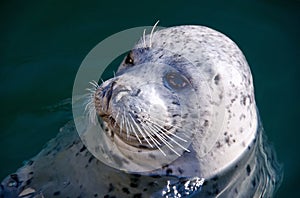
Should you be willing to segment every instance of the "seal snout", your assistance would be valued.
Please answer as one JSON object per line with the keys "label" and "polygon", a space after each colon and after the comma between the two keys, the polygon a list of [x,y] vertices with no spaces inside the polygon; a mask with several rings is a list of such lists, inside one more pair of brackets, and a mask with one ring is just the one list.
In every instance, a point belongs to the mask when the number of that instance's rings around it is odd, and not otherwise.
{"label": "seal snout", "polygon": [[97,89],[95,93],[95,99],[94,97],[95,106],[97,114],[101,116],[108,113],[113,92],[114,88],[115,84],[116,86],[116,81],[115,81],[110,80],[103,83]]}

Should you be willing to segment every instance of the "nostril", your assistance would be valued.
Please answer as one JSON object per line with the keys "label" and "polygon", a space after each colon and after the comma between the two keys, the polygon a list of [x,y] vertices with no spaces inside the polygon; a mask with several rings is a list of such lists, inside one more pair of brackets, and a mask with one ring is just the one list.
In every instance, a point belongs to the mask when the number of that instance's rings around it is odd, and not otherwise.
{"label": "nostril", "polygon": [[113,93],[114,93],[116,82],[114,78],[113,80],[109,80],[104,82],[98,87],[94,96],[94,101],[96,113],[99,116],[106,115],[109,110],[111,105],[111,101],[113,97]]}
{"label": "nostril", "polygon": [[108,84],[108,85],[104,87],[100,94],[101,94],[102,98],[106,98],[106,100],[107,110],[109,107],[109,103],[111,99],[113,92],[114,87],[116,83],[115,81],[112,82]]}
{"label": "nostril", "polygon": [[141,89],[136,89],[138,90],[134,90],[132,94],[132,96],[137,96],[141,93]]}
{"label": "nostril", "polygon": [[109,83],[108,85],[104,86],[103,87],[99,89],[99,95],[102,97],[109,97],[107,96],[111,95],[112,92],[115,84],[117,83],[113,81],[114,82]]}

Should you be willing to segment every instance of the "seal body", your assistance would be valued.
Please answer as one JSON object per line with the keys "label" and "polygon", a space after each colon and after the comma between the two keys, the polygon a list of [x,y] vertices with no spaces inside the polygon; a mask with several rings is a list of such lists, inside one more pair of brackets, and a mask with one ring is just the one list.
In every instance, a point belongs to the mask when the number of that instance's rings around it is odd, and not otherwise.
{"label": "seal body", "polygon": [[[223,34],[209,28],[200,26],[179,26],[163,29],[145,37],[138,42],[121,64],[115,77],[97,86],[91,97],[95,110],[90,116],[92,121],[101,117],[106,130],[104,145],[113,145],[119,149],[105,160],[98,160],[90,153],[103,155],[103,149],[88,150],[79,138],[71,124],[67,125],[54,140],[50,141],[47,147],[26,165],[18,170],[16,174],[8,176],[2,183],[2,194],[19,196],[26,193],[32,196],[93,197],[145,197],[156,196],[175,197],[192,195],[198,197],[271,197],[282,180],[282,171],[276,160],[275,154],[265,139],[255,102],[252,77],[247,61],[237,45]],[[198,189],[201,182],[202,190]]]}

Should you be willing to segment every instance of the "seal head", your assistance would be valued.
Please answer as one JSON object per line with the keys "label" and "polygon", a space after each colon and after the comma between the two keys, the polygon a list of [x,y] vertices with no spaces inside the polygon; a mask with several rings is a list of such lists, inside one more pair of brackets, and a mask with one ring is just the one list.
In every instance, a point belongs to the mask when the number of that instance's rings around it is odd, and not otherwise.
{"label": "seal head", "polygon": [[[137,163],[141,168],[137,169],[143,171],[156,169],[175,160],[185,152],[190,152],[188,148],[195,134],[199,130],[205,130],[205,119],[206,115],[202,115],[200,109],[204,110],[208,106],[208,101],[201,101],[202,98],[197,96],[196,90],[205,89],[205,86],[200,86],[194,83],[192,74],[188,71],[195,67],[190,62],[183,57],[177,56],[170,52],[160,49],[148,49],[135,49],[131,51],[124,61],[124,63],[117,72],[115,77],[104,82],[100,86],[96,86],[92,96],[95,106],[95,112],[102,120],[103,124],[110,139],[126,157]],[[157,60],[153,60],[152,54],[165,53]],[[143,59],[132,59],[131,56],[139,57],[138,54],[142,55]],[[201,107],[199,103],[207,105]],[[90,114],[93,120],[95,115]],[[201,127],[201,119],[203,123]]]}
{"label": "seal head", "polygon": [[[104,152],[98,155],[107,155],[112,161],[103,160],[107,165],[133,172],[144,172],[155,170],[173,162],[184,156],[193,153],[195,164],[193,168],[206,178],[211,176],[233,164],[246,150],[255,138],[258,124],[251,74],[249,67],[242,53],[236,45],[224,35],[209,28],[197,26],[180,26],[157,31],[151,36],[146,36],[145,40],[150,40],[152,36],[151,45],[145,47],[144,38],[140,40],[124,59],[117,72],[115,77],[96,86],[90,98],[91,106],[87,109],[93,109],[90,117],[94,120],[99,116],[106,132],[106,137],[101,137]],[[194,175],[193,171],[185,171],[189,175]],[[106,147],[110,151],[105,151]]]}

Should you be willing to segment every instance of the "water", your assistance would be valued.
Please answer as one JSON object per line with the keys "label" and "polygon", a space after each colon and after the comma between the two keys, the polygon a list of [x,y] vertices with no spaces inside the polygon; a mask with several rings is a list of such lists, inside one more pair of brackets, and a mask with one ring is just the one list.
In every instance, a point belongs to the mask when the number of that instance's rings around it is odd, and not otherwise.
{"label": "water", "polygon": [[143,4],[133,1],[126,1],[118,3],[102,3],[98,1],[66,2],[48,0],[41,2],[28,1],[24,2],[11,1],[1,4],[0,11],[1,29],[0,36],[0,84],[2,109],[0,139],[0,179],[19,168],[23,161],[35,155],[49,139],[55,136],[62,125],[72,118],[70,112],[61,107],[55,108],[46,108],[71,97],[72,87],[76,72],[82,60],[92,47],[108,36],[124,29],[138,26],[153,25],[159,18],[161,26],[172,26],[182,24],[199,24],[208,26],[223,32],[234,40],[240,47],[244,53],[252,70],[254,80],[256,99],[265,130],[269,138],[274,144],[280,161],[284,164],[285,174],[284,181],[276,197],[285,197],[299,194],[298,182],[300,161],[297,149],[299,136],[296,117],[300,109],[299,100],[299,69],[300,19],[299,11],[300,3],[292,0],[283,2],[260,1],[244,2],[235,1],[192,3],[157,2],[153,1]]}

